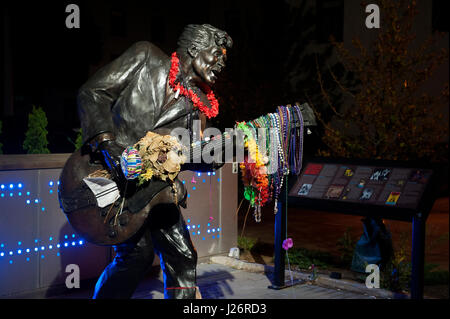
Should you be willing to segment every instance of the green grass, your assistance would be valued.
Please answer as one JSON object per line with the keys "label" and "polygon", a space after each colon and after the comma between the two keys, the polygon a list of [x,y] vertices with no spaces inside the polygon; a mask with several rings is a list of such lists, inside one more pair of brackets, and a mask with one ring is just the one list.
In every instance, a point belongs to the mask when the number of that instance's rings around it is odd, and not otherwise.
{"label": "green grass", "polygon": [[313,263],[315,267],[322,269],[326,269],[332,267],[334,259],[332,255],[326,252],[321,251],[317,250],[310,250],[303,248],[292,248],[287,251],[286,263],[288,256],[291,266],[296,266],[302,269],[309,269]]}
{"label": "green grass", "polygon": [[[327,252],[316,250],[311,250],[304,248],[292,248],[287,251],[287,256],[285,261],[287,266],[288,259],[291,266],[306,270],[310,268],[313,263],[316,268],[324,270],[331,268],[343,268],[342,256],[338,257],[334,256]],[[389,262],[387,269],[382,269],[381,278],[383,288],[393,290],[408,290],[411,272],[411,262],[404,261],[394,265]],[[437,285],[449,285],[449,271],[445,270],[436,270],[437,265],[433,264],[425,264],[424,275],[424,284],[428,286]],[[273,246],[269,244],[264,244],[253,238],[238,236],[238,247],[243,250],[252,251],[253,253],[267,255],[273,252]],[[350,249],[355,241],[349,240],[348,231],[346,236],[342,237],[346,240],[341,241],[341,248],[345,248],[341,252],[350,260],[349,255]],[[355,275],[364,283],[366,276],[365,274]],[[392,272],[394,268],[397,269],[397,277],[392,279]],[[346,270],[350,267],[344,267]]]}
{"label": "green grass", "polygon": [[424,284],[427,285],[444,285],[444,284],[448,285],[449,283],[449,271],[445,270],[433,270],[439,265],[431,264],[425,264],[424,275]]}

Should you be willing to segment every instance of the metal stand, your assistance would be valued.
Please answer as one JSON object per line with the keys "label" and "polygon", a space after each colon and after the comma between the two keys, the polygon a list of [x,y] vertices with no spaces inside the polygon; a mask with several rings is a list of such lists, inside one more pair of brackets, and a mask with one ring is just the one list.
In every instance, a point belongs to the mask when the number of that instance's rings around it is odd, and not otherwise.
{"label": "metal stand", "polygon": [[286,212],[283,208],[282,202],[278,201],[277,207],[278,211],[275,217],[274,250],[275,258],[275,262],[273,284],[267,288],[278,290],[290,287],[297,284],[301,283],[301,280],[296,280],[287,284],[285,281],[285,264],[286,252],[283,248],[282,245],[285,238],[286,230]]}
{"label": "metal stand", "polygon": [[412,226],[412,253],[411,260],[412,264],[411,285],[411,299],[423,299],[424,281],[424,269],[425,247],[425,221],[420,213],[413,217]]}
{"label": "metal stand", "polygon": [[[413,217],[412,226],[412,256],[411,261],[412,265],[411,282],[411,299],[423,299],[424,279],[425,238],[425,221],[421,214],[418,214]],[[267,288],[278,290],[290,287],[301,282],[298,280],[292,283],[286,283],[285,278],[285,265],[286,251],[281,247],[286,233],[286,212],[283,208],[282,202],[278,201],[278,211],[275,217],[275,234],[274,243],[275,263],[273,284]]]}

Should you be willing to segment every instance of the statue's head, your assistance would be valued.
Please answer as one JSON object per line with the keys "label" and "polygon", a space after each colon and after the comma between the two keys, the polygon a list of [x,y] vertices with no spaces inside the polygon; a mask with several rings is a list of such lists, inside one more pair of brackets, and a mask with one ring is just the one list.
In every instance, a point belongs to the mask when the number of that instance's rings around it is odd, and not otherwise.
{"label": "statue's head", "polygon": [[207,24],[199,25],[190,24],[186,26],[178,40],[178,47],[177,52],[184,56],[189,58],[192,68],[192,70],[199,79],[209,85],[214,84],[218,75],[225,66],[225,62],[227,58],[227,49],[232,47],[233,42],[230,36],[225,32]]}

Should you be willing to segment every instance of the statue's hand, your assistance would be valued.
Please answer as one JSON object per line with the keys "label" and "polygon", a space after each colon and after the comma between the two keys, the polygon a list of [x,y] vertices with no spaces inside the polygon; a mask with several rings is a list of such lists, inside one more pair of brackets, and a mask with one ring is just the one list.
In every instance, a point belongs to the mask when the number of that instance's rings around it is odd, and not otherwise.
{"label": "statue's hand", "polygon": [[100,151],[103,156],[104,162],[112,176],[113,180],[118,184],[119,190],[122,190],[123,186],[125,185],[126,179],[121,168],[120,159],[124,148],[116,143],[116,142],[111,140],[102,143],[98,146],[98,150]]}

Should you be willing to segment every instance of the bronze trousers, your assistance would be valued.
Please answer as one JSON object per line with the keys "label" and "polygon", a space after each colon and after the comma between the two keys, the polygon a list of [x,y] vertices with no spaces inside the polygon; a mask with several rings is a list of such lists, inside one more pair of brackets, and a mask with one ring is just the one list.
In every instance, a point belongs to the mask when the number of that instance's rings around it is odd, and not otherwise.
{"label": "bronze trousers", "polygon": [[144,226],[138,234],[125,243],[114,247],[116,254],[115,258],[106,268],[97,281],[93,299],[126,299],[131,298],[138,285],[153,264],[155,253],[159,256],[164,278],[164,296],[168,299],[195,299],[197,253],[193,245],[183,217],[178,206],[172,205],[160,205],[152,209],[149,215],[148,223]]}

